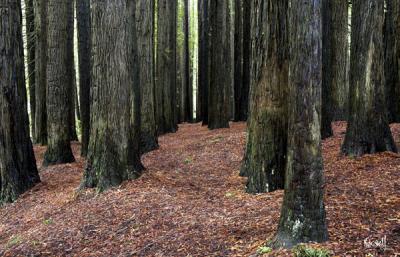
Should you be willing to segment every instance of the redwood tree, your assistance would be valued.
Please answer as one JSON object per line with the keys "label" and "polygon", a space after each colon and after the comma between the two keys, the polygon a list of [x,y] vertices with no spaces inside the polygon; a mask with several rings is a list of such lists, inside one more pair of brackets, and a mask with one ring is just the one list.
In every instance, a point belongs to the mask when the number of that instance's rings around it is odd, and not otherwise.
{"label": "redwood tree", "polygon": [[347,155],[360,156],[364,154],[386,151],[396,151],[396,147],[391,133],[386,114],[384,76],[384,60],[383,37],[384,13],[384,1],[376,0],[369,1],[353,0],[351,60],[350,75],[350,106],[347,130],[345,140],[342,147],[342,152]]}
{"label": "redwood tree", "polygon": [[318,242],[326,241],[328,237],[325,215],[324,198],[324,186],[323,163],[321,151],[320,118],[321,102],[322,66],[322,38],[321,15],[321,1],[308,0],[304,1],[292,1],[289,10],[290,51],[289,72],[289,116],[288,145],[285,186],[285,192],[277,234],[271,245],[275,247],[284,247],[288,248],[300,243],[313,241]]}
{"label": "redwood tree", "polygon": [[248,141],[241,174],[248,176],[247,192],[254,193],[270,192],[284,187],[284,179],[287,144],[287,108],[288,86],[288,22],[287,18],[288,8],[288,0],[284,0],[274,3],[261,0],[254,1],[252,20],[252,32],[255,42],[252,57],[254,63],[251,99],[250,104],[250,115],[248,123]]}
{"label": "redwood tree", "polygon": [[83,188],[97,188],[100,192],[120,184],[125,180],[137,178],[141,173],[143,167],[140,161],[139,145],[140,129],[140,106],[139,87],[136,73],[134,67],[138,61],[135,57],[137,55],[135,25],[135,5],[134,1],[118,0],[91,0],[91,9],[92,61],[92,80],[91,130],[87,164],[81,186]]}
{"label": "redwood tree", "polygon": [[25,83],[22,32],[21,6],[20,1],[6,0],[0,0],[0,98],[0,203],[15,201],[20,195],[40,181],[37,169],[31,140],[29,134],[29,120],[27,110],[27,99]]}

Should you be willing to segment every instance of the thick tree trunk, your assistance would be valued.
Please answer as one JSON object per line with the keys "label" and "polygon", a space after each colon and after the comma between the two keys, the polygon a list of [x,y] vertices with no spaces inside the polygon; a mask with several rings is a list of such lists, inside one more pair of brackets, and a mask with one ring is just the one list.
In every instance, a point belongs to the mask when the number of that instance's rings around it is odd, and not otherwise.
{"label": "thick tree trunk", "polygon": [[21,6],[20,1],[6,0],[0,0],[0,98],[0,203],[15,201],[20,195],[40,181],[37,169],[31,141],[29,134],[29,120],[27,110],[27,98],[25,85],[24,64],[21,16]]}
{"label": "thick tree trunk", "polygon": [[176,0],[158,0],[157,37],[156,82],[156,118],[158,129],[158,133],[162,134],[170,132],[176,132],[177,128],[177,124],[176,105],[177,101],[176,96],[176,33],[177,6]]}
{"label": "thick tree trunk", "polygon": [[146,0],[140,0],[136,2],[136,31],[139,63],[135,67],[138,71],[138,84],[140,85],[141,93],[141,128],[140,149],[143,154],[158,148],[157,128],[156,124],[155,115],[154,88],[155,84],[154,73],[154,35],[153,31],[154,25],[154,0],[150,1]]}
{"label": "thick tree trunk", "polygon": [[26,0],[25,3],[26,28],[27,53],[28,71],[28,83],[30,106],[31,134],[35,136],[35,114],[36,110],[35,87],[35,32],[35,21],[34,4],[34,0]]}
{"label": "thick tree trunk", "polygon": [[288,8],[288,0],[281,1],[274,3],[261,0],[256,0],[254,6],[252,22],[252,34],[255,40],[255,47],[253,48],[252,59],[254,63],[253,86],[250,103],[251,109],[248,124],[248,138],[246,152],[243,165],[240,174],[248,176],[247,191],[253,193],[269,192],[284,188],[284,177],[286,160],[287,142],[287,109],[288,87],[288,22],[287,18]]}
{"label": "thick tree trunk", "polygon": [[326,241],[328,237],[325,217],[324,198],[324,186],[323,163],[321,151],[320,122],[322,71],[322,48],[321,1],[308,0],[304,1],[291,1],[291,6],[289,12],[290,47],[289,80],[289,121],[288,146],[285,187],[285,192],[277,234],[271,246],[289,248],[299,243],[308,242],[319,242]]}
{"label": "thick tree trunk", "polygon": [[389,127],[386,115],[385,99],[384,72],[384,53],[382,35],[383,35],[384,15],[384,2],[379,0],[366,1],[362,0],[354,0],[353,6],[351,58],[350,81],[350,111],[347,130],[345,140],[342,148],[342,152],[347,155],[360,156],[364,154],[386,151],[396,151],[396,147]]}
{"label": "thick tree trunk", "polygon": [[386,99],[389,122],[400,122],[400,73],[399,75],[400,67],[400,2],[397,0],[386,0],[385,32],[385,71]]}
{"label": "thick tree trunk", "polygon": [[31,121],[35,123],[35,132],[34,139],[35,143],[41,144],[43,145],[47,144],[47,110],[46,106],[47,84],[46,72],[47,62],[47,10],[48,0],[34,0],[35,18],[35,33],[36,31],[35,43],[36,47],[35,52],[35,121]]}
{"label": "thick tree trunk", "polygon": [[47,70],[46,74],[47,78],[47,115],[48,147],[44,157],[44,165],[49,165],[73,162],[74,158],[70,145],[71,132],[70,127],[70,116],[71,80],[70,54],[68,41],[70,29],[68,28],[69,20],[69,8],[72,8],[70,1],[62,0],[52,0],[48,2],[48,15],[47,19],[48,29],[48,37]]}
{"label": "thick tree trunk", "polygon": [[79,75],[79,88],[80,86],[79,94],[81,117],[81,145],[82,143],[81,152],[81,156],[87,156],[90,132],[90,91],[91,85],[90,76],[91,68],[90,63],[91,54],[90,41],[91,43],[90,28],[91,23],[90,20],[90,0],[77,0],[76,4],[78,39]]}
{"label": "thick tree trunk", "polygon": [[229,112],[230,97],[229,90],[231,80],[230,75],[231,68],[230,67],[231,52],[230,37],[230,23],[229,0],[223,0],[219,1],[211,1],[209,11],[211,41],[210,58],[210,65],[208,101],[208,129],[228,128],[230,119]]}
{"label": "thick tree trunk", "polygon": [[96,187],[99,192],[120,184],[125,180],[138,178],[143,168],[140,159],[139,149],[140,125],[140,91],[138,81],[138,74],[134,67],[137,63],[136,55],[135,16],[135,5],[134,1],[118,0],[106,0],[102,1],[91,0],[92,42],[92,102],[91,131],[87,166],[85,170],[81,187]]}

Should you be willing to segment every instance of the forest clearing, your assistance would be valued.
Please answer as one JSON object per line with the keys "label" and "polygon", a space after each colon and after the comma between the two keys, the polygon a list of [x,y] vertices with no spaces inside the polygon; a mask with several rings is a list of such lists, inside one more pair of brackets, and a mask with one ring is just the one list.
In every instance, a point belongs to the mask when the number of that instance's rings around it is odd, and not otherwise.
{"label": "forest clearing", "polygon": [[[249,256],[257,253],[258,249],[274,236],[279,216],[283,190],[268,194],[252,195],[244,193],[245,180],[238,175],[245,144],[245,123],[233,123],[230,129],[222,129],[211,132],[199,124],[189,124],[181,125],[178,133],[161,136],[159,149],[144,156],[143,162],[147,168],[141,178],[99,195],[94,190],[76,194],[84,164],[82,158],[77,158],[77,163],[40,168],[42,182],[24,195],[15,203],[0,210],[0,255],[5,256],[210,256]],[[329,250],[336,256],[364,256],[368,253],[376,253],[376,249],[367,249],[363,243],[366,238],[377,240],[386,236],[387,250],[380,252],[383,256],[393,256],[400,253],[400,154],[385,153],[352,159],[340,155],[339,149],[345,130],[345,122],[337,122],[333,125],[335,136],[323,142],[326,178],[326,206],[330,242],[315,245]],[[397,144],[400,144],[400,125],[393,125],[392,130]],[[43,156],[45,147],[35,147],[39,167]],[[271,252],[269,256],[292,256],[290,250]],[[73,143],[74,155],[79,157],[79,144]]]}

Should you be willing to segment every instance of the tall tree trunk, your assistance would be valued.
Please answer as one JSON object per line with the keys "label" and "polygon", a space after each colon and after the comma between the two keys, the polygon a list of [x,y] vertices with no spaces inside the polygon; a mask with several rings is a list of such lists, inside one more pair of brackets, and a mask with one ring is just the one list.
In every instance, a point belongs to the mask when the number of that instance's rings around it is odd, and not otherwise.
{"label": "tall tree trunk", "polygon": [[322,48],[321,1],[305,0],[307,1],[292,1],[289,9],[290,51],[289,74],[289,117],[288,146],[285,187],[285,192],[277,234],[272,244],[275,247],[291,247],[299,243],[308,242],[322,242],[327,240],[328,236],[325,216],[324,197],[324,186],[323,163],[321,151],[320,122],[322,71]]}
{"label": "tall tree trunk", "polygon": [[90,93],[91,85],[90,76],[91,68],[90,64],[91,52],[90,44],[91,40],[90,28],[91,24],[90,19],[90,0],[77,0],[76,5],[78,38],[79,78],[79,94],[81,117],[81,145],[82,143],[81,152],[81,156],[87,156],[90,132]]}
{"label": "tall tree trunk", "polygon": [[386,0],[386,9],[384,38],[385,40],[385,71],[386,99],[389,122],[400,122],[400,73],[399,75],[400,67],[400,2],[397,0]]}
{"label": "tall tree trunk", "polygon": [[26,28],[27,51],[28,71],[28,79],[29,97],[30,103],[31,133],[34,137],[35,133],[35,114],[36,110],[35,93],[35,51],[35,21],[34,4],[34,0],[26,0],[25,3]]}
{"label": "tall tree trunk", "polygon": [[251,21],[252,5],[254,5],[254,2],[249,0],[243,0],[243,75],[242,79],[243,79],[242,85],[240,91],[240,103],[238,112],[239,112],[238,116],[240,121],[246,121],[248,117],[249,103],[249,96],[251,77],[251,68],[252,62],[251,57],[252,53],[251,44],[252,46],[251,37]]}
{"label": "tall tree trunk", "polygon": [[0,203],[15,201],[20,195],[40,181],[37,169],[31,140],[29,134],[29,120],[27,110],[27,98],[25,85],[23,49],[21,15],[22,13],[20,1],[4,0],[0,0],[0,98]]}
{"label": "tall tree trunk", "polygon": [[156,117],[159,135],[160,134],[177,131],[176,98],[176,31],[177,9],[177,2],[174,0],[158,0],[157,37],[156,82]]}
{"label": "tall tree trunk", "polygon": [[231,53],[230,49],[230,23],[229,0],[223,0],[219,1],[211,1],[209,12],[211,38],[210,63],[210,74],[208,98],[208,129],[228,128],[230,119],[229,112],[229,105],[230,101],[229,90],[231,80],[230,77],[230,67],[229,62]]}
{"label": "tall tree trunk", "polygon": [[141,130],[140,149],[143,154],[158,148],[157,127],[155,117],[155,104],[154,99],[155,95],[154,88],[155,84],[154,73],[154,29],[154,9],[155,7],[154,0],[149,1],[147,0],[140,0],[136,2],[136,31],[139,63],[134,67],[138,69],[139,79],[138,84],[140,85],[141,93]]}
{"label": "tall tree trunk", "polygon": [[252,57],[255,67],[252,74],[253,82],[250,105],[251,110],[248,125],[248,137],[247,146],[241,173],[248,176],[247,191],[253,193],[269,192],[284,188],[284,179],[287,145],[287,129],[288,67],[288,21],[287,17],[288,11],[288,0],[284,0],[274,3],[261,0],[257,0],[254,5],[252,19],[252,34],[255,39],[255,46],[253,50]]}
{"label": "tall tree trunk", "polygon": [[209,60],[210,44],[209,21],[209,10],[210,0],[198,0],[198,17],[199,29],[198,68],[198,94],[200,113],[198,119],[203,121],[203,125],[208,125],[208,95],[209,73]]}
{"label": "tall tree trunk", "polygon": [[184,98],[182,102],[185,104],[182,107],[184,111],[183,114],[184,121],[189,121],[190,123],[193,119],[193,92],[192,85],[190,81],[190,62],[189,39],[189,0],[184,0],[184,13],[183,30],[184,34],[183,55],[184,56],[183,63],[183,88],[185,92]]}
{"label": "tall tree trunk", "polygon": [[133,69],[138,60],[134,58],[136,54],[135,17],[135,2],[123,0],[106,0],[102,1],[91,0],[92,42],[92,80],[91,131],[89,147],[88,160],[81,187],[96,187],[98,191],[103,191],[113,186],[117,186],[126,180],[138,178],[143,168],[140,161],[139,149],[140,113],[140,94],[138,80],[138,73]]}
{"label": "tall tree trunk", "polygon": [[243,83],[243,43],[244,39],[243,32],[243,21],[244,23],[243,14],[243,0],[239,0],[235,2],[235,19],[234,24],[235,22],[234,43],[234,99],[235,103],[234,116],[234,121],[240,121],[240,113],[241,105],[240,107],[241,90]]}
{"label": "tall tree trunk", "polygon": [[47,78],[47,115],[48,147],[44,157],[44,165],[49,165],[74,162],[74,157],[70,145],[70,140],[71,136],[70,131],[70,100],[71,92],[70,73],[71,69],[70,65],[69,44],[68,40],[70,31],[68,27],[69,21],[69,9],[71,5],[70,1],[61,0],[50,0],[48,4],[47,22],[48,26],[48,35],[47,70],[46,74]]}
{"label": "tall tree trunk", "polygon": [[35,122],[35,132],[34,139],[35,143],[41,144],[43,145],[47,144],[47,110],[46,106],[47,84],[46,72],[47,62],[47,10],[48,0],[34,0],[35,18],[35,33],[36,31],[35,43],[36,47],[35,52]]}
{"label": "tall tree trunk", "polygon": [[347,130],[345,140],[342,148],[342,152],[347,155],[360,156],[364,154],[386,151],[396,151],[396,147],[387,121],[385,104],[384,65],[383,33],[384,17],[384,2],[379,0],[364,1],[362,0],[353,0],[351,60],[350,77],[350,111]]}

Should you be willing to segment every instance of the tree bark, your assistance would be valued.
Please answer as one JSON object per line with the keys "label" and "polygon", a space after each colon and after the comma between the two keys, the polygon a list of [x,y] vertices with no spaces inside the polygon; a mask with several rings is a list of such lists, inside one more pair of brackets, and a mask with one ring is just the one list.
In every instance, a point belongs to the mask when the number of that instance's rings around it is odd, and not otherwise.
{"label": "tree bark", "polygon": [[50,165],[74,162],[74,157],[70,145],[71,134],[70,125],[71,119],[70,115],[71,81],[71,67],[69,44],[68,40],[70,29],[68,28],[70,20],[69,15],[71,5],[71,1],[61,0],[52,0],[48,2],[48,15],[47,19],[48,29],[48,44],[46,78],[47,76],[47,115],[48,147],[44,157],[44,166]]}
{"label": "tree bark", "polygon": [[25,3],[26,28],[27,51],[28,73],[28,83],[30,106],[31,134],[35,136],[35,114],[36,110],[35,93],[35,51],[35,21],[34,4],[34,0],[26,0]]}
{"label": "tree bark", "polygon": [[368,1],[356,0],[353,3],[352,33],[350,81],[350,111],[347,130],[344,143],[342,147],[342,152],[347,155],[358,156],[385,151],[397,151],[388,123],[386,115],[384,76],[384,51],[383,46],[384,2],[379,0]]}
{"label": "tree bark", "polygon": [[219,1],[211,1],[209,12],[211,41],[210,58],[210,78],[208,88],[208,129],[228,128],[230,119],[229,112],[229,106],[230,100],[229,89],[231,80],[230,75],[230,63],[229,61],[231,57],[230,32],[230,25],[229,0],[223,0]]}
{"label": "tree bark", "polygon": [[40,181],[37,169],[31,140],[29,134],[29,120],[27,110],[27,97],[25,85],[24,64],[21,16],[22,13],[20,1],[4,0],[0,0],[0,98],[0,204],[7,202],[13,202],[23,193]]}
{"label": "tree bark", "polygon": [[35,29],[36,33],[35,42],[36,47],[35,52],[35,122],[35,129],[34,142],[39,144],[46,145],[47,143],[47,110],[46,106],[47,84],[46,72],[47,62],[47,10],[48,0],[34,0],[34,4],[35,14],[34,18],[35,20]]}
{"label": "tree bark", "polygon": [[323,163],[321,151],[320,119],[321,103],[322,65],[322,48],[321,1],[306,0],[308,1],[292,1],[289,9],[290,51],[289,76],[289,120],[288,147],[286,171],[285,192],[277,234],[271,246],[289,248],[297,244],[307,242],[323,242],[328,238],[324,204],[324,186]]}
{"label": "tree bark", "polygon": [[135,66],[139,75],[138,79],[138,84],[140,85],[141,93],[141,128],[140,149],[143,154],[158,148],[157,127],[155,117],[155,104],[154,99],[155,95],[154,88],[155,84],[154,73],[154,29],[154,0],[150,1],[146,0],[140,0],[136,2],[136,31],[139,63]]}
{"label": "tree bark", "polygon": [[90,0],[77,0],[76,5],[77,20],[78,40],[79,84],[79,94],[81,118],[81,156],[87,156],[90,132],[90,95],[91,83],[90,79],[91,65],[90,66],[91,60],[91,50],[90,46],[91,40],[90,28],[91,24],[90,19]]}
{"label": "tree bark", "polygon": [[252,19],[252,34],[255,40],[252,57],[255,67],[252,76],[254,85],[251,94],[251,109],[248,124],[248,138],[244,162],[240,174],[248,176],[247,192],[254,193],[270,192],[284,188],[284,179],[287,145],[287,129],[288,67],[288,21],[287,17],[288,9],[288,0],[273,3],[261,0],[255,1]]}
{"label": "tree bark", "polygon": [[249,101],[249,95],[251,78],[251,74],[252,58],[251,60],[252,53],[251,44],[252,46],[251,37],[251,24],[252,16],[251,18],[252,8],[252,3],[254,6],[254,2],[249,0],[243,0],[243,49],[243,72],[242,79],[243,81],[240,90],[240,97],[238,96],[239,105],[237,110],[238,116],[238,120],[242,121],[246,121],[248,119]]}
{"label": "tree bark", "polygon": [[83,188],[91,188],[96,187],[98,191],[103,191],[111,187],[119,185],[125,180],[138,178],[143,168],[140,159],[139,147],[140,127],[140,91],[138,81],[138,73],[134,68],[138,61],[137,56],[135,25],[135,2],[123,0],[106,0],[102,1],[92,0],[91,4],[92,40],[92,80],[91,131],[87,164],[81,186]]}
{"label": "tree bark", "polygon": [[158,129],[158,134],[162,134],[172,132],[176,132],[178,128],[177,126],[176,103],[177,103],[176,94],[176,31],[177,9],[177,5],[176,0],[158,0],[157,37],[156,86],[156,117]]}

